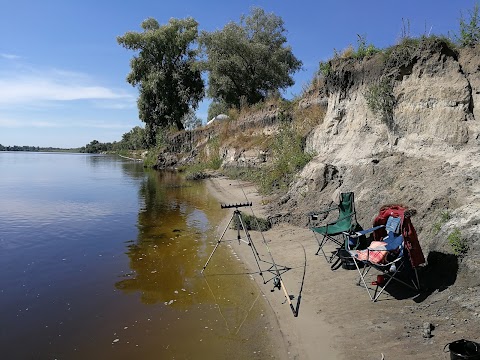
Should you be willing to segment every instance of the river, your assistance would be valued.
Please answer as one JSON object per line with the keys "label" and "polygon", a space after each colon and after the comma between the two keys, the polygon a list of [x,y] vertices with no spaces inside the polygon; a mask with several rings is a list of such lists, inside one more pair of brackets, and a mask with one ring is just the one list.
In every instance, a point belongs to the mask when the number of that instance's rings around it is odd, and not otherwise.
{"label": "river", "polygon": [[265,311],[270,311],[259,290],[249,276],[244,274],[227,246],[220,246],[207,270],[209,276],[202,276],[200,272],[216,241],[219,220],[227,215],[216,200],[209,195],[203,182],[188,182],[177,174],[143,169],[143,165],[114,156],[61,153],[0,152],[0,359],[262,359],[276,356],[270,334],[275,330],[266,320]]}

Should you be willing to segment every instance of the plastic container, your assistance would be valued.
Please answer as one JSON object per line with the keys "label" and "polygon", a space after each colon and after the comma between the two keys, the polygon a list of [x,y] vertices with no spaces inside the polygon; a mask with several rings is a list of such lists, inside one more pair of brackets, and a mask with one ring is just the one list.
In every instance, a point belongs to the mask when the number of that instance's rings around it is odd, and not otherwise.
{"label": "plastic container", "polygon": [[480,360],[480,344],[469,340],[462,339],[453,342],[446,345],[445,347],[446,349],[447,345],[450,352],[450,360]]}

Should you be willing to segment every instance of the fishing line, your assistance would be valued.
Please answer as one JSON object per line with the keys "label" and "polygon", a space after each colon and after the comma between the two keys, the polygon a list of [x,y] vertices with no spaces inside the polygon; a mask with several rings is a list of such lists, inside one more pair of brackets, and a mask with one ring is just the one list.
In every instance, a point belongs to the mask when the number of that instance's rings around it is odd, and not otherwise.
{"label": "fishing line", "polygon": [[231,332],[226,319],[222,312],[222,311],[214,294],[207,280],[205,275],[202,277],[204,278],[208,288],[209,288],[210,291],[213,298],[218,309],[220,314],[224,321],[229,334],[231,335]]}
{"label": "fishing line", "polygon": [[[215,295],[208,282],[206,276],[203,276],[213,298],[221,316],[223,319],[229,335],[232,335],[228,322],[222,311],[220,306]],[[236,331],[233,335],[236,335],[237,335],[240,330],[245,322],[256,303],[260,295],[260,293],[259,293],[252,304],[248,310],[246,310],[241,307],[237,305],[237,307],[241,310],[246,314],[243,319]]]}
{"label": "fishing line", "polygon": [[258,299],[260,295],[259,293],[256,298],[252,304],[245,317],[239,327],[235,333],[235,335],[237,335],[247,318],[254,306]]}
{"label": "fishing line", "polygon": [[[290,295],[289,294],[282,279],[281,274],[271,252],[266,240],[260,227],[258,221],[257,217],[256,217],[252,206],[250,206],[251,211],[256,223],[258,231],[260,232],[263,242],[270,256],[272,263],[274,269],[276,274],[276,278],[274,278],[274,288],[282,289],[287,300],[294,316],[295,317],[299,316],[291,301]],[[247,202],[250,202],[244,190],[242,185],[238,179],[237,180],[240,188]]]}

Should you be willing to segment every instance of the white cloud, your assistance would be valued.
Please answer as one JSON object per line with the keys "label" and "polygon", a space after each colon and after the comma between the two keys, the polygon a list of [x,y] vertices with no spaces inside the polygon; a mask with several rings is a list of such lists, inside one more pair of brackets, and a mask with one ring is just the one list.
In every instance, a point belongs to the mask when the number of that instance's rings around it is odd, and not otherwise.
{"label": "white cloud", "polygon": [[[5,71],[0,72],[0,106],[4,107],[13,106],[20,104],[34,105],[57,102],[81,100],[95,100],[99,101],[112,100],[128,101],[130,103],[134,101],[134,96],[130,93],[124,90],[108,88],[99,84],[86,74],[59,69],[37,69],[23,65],[21,69],[12,69],[12,71]],[[1,54],[4,57],[8,54]]]}
{"label": "white cloud", "polygon": [[0,104],[8,104],[31,103],[49,101],[65,101],[95,99],[112,99],[131,98],[129,94],[114,91],[105,87],[92,85],[84,85],[72,83],[67,81],[62,83],[54,79],[46,78],[25,78],[20,78],[0,79]]}
{"label": "white cloud", "polygon": [[0,128],[60,128],[86,128],[109,129],[129,129],[134,125],[125,123],[113,122],[106,122],[103,120],[94,121],[90,120],[84,121],[72,121],[64,122],[56,121],[34,120],[15,119],[9,118],[2,118],[0,115]]}
{"label": "white cloud", "polygon": [[16,60],[21,58],[21,57],[17,55],[4,53],[0,53],[0,57],[8,60]]}
{"label": "white cloud", "polygon": [[121,110],[130,109],[136,109],[137,105],[136,104],[136,99],[132,97],[132,98],[124,99],[123,98],[121,102],[117,101],[110,101],[106,100],[101,102],[95,102],[95,107],[103,109]]}

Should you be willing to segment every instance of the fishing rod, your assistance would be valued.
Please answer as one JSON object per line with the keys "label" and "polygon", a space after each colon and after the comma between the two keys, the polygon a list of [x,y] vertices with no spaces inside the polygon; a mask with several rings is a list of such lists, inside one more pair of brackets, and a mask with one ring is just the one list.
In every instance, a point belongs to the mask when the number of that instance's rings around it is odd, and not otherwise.
{"label": "fishing rod", "polygon": [[[252,252],[260,274],[265,285],[271,279],[266,282],[259,261],[271,264],[271,267],[267,270],[274,274],[272,291],[278,289],[283,291],[294,317],[298,316],[298,303],[296,310],[293,304],[290,296],[281,275],[281,271],[274,259],[271,251],[260,227],[252,207],[252,203],[248,198],[240,182],[238,182],[247,203],[221,204],[221,208],[224,209],[235,208],[233,213],[222,234],[218,240],[213,250],[202,269],[201,272],[203,274],[213,256],[223,239],[232,222],[236,224],[238,242],[242,241],[251,247]],[[258,229],[261,235],[264,246],[265,246],[270,257],[271,262],[263,260],[257,250],[253,242],[242,218],[241,212],[238,209],[242,207],[250,207],[251,211],[256,223]],[[246,240],[242,240],[240,233],[240,227],[242,228],[245,234]],[[284,272],[291,269],[286,267],[281,268]]]}
{"label": "fishing rod", "polygon": [[[293,305],[291,298],[283,281],[279,268],[276,263],[274,259],[271,251],[258,223],[258,220],[253,210],[253,207],[250,207],[253,216],[255,220],[257,225],[257,229],[258,229],[261,235],[263,243],[265,246],[272,262],[271,264],[275,271],[276,276],[273,281],[274,287],[272,291],[276,288],[278,289],[282,289],[289,305],[294,316],[294,317],[298,317],[298,312]],[[242,184],[238,181],[243,194],[246,200],[249,201],[247,196],[243,189]]]}

